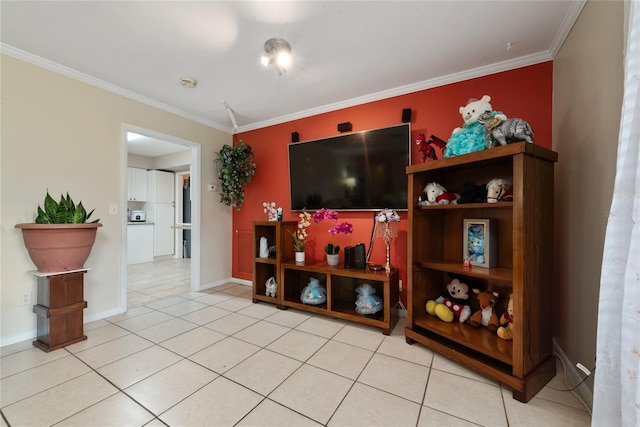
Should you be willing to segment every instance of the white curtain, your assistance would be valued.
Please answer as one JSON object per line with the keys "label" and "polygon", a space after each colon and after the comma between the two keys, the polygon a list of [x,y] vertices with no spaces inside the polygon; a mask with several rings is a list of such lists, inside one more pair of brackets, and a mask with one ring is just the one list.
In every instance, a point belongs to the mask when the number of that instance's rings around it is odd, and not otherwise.
{"label": "white curtain", "polygon": [[614,191],[606,232],[602,268],[598,314],[596,363],[592,426],[640,426],[640,303],[640,78],[640,1],[630,1],[629,26],[625,59],[624,93],[621,120]]}

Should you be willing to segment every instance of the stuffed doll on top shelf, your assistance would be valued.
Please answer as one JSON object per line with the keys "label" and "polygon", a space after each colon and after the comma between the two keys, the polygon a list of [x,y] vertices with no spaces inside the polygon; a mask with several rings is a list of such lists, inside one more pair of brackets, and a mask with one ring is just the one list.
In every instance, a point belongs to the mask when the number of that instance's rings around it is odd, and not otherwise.
{"label": "stuffed doll on top shelf", "polygon": [[487,128],[483,125],[490,118],[494,118],[499,123],[507,119],[505,115],[500,112],[494,112],[490,103],[491,97],[485,94],[480,100],[474,99],[470,99],[466,106],[458,108],[464,122],[463,128],[455,128],[447,143],[444,153],[445,158],[466,154],[487,149],[489,146],[487,138]]}

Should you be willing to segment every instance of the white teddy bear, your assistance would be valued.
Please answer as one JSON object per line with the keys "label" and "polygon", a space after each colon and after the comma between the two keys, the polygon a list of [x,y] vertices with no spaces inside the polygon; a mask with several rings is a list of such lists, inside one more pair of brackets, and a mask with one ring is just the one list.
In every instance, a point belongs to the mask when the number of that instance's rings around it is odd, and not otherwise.
{"label": "white teddy bear", "polygon": [[485,94],[480,100],[474,99],[470,99],[466,106],[458,108],[464,122],[463,128],[455,127],[444,151],[444,157],[450,157],[488,149],[487,130],[483,123],[492,117],[502,122],[508,118],[500,112],[494,112],[490,103],[491,97]]}

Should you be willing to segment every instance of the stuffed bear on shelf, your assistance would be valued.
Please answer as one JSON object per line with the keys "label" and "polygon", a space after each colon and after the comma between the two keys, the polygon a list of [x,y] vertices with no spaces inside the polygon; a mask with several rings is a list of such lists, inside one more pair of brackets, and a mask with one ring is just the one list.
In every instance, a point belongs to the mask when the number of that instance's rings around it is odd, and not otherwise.
{"label": "stuffed bear on shelf", "polygon": [[469,100],[466,106],[458,108],[464,122],[463,128],[455,128],[447,143],[446,147],[443,154],[445,158],[461,155],[483,150],[488,148],[487,129],[484,124],[493,118],[495,123],[499,123],[507,119],[505,115],[499,112],[494,112],[490,103],[491,97],[485,94],[480,100],[474,99]]}
{"label": "stuffed bear on shelf", "polygon": [[500,318],[500,326],[497,330],[497,336],[505,340],[513,340],[513,293],[509,297],[507,308]]}

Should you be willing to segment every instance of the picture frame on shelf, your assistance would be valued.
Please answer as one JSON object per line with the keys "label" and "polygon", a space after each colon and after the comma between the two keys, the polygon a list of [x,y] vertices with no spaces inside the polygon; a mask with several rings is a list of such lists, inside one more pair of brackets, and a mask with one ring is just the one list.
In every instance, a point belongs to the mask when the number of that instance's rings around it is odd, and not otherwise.
{"label": "picture frame on shelf", "polygon": [[495,246],[497,242],[496,233],[497,235],[497,222],[493,219],[463,219],[463,251],[462,258],[463,260],[468,258],[471,265],[487,268],[496,267],[497,263],[497,248]]}

